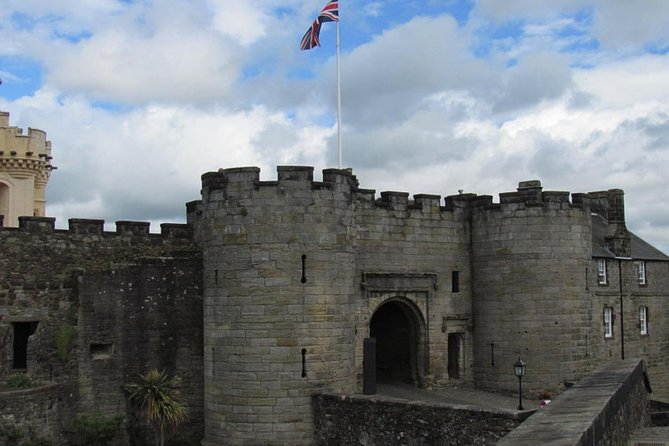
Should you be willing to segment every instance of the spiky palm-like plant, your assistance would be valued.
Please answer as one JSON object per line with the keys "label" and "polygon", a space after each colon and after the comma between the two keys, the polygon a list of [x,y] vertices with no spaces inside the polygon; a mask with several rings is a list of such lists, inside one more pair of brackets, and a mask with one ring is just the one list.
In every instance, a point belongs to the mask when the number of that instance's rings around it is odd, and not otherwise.
{"label": "spiky palm-like plant", "polygon": [[178,387],[181,380],[176,376],[170,377],[165,370],[152,369],[140,376],[138,382],[125,386],[129,401],[145,416],[147,423],[152,425],[156,434],[156,446],[164,446],[165,437],[168,430],[175,434],[178,427],[186,418],[187,410],[184,404],[179,401],[179,394]]}

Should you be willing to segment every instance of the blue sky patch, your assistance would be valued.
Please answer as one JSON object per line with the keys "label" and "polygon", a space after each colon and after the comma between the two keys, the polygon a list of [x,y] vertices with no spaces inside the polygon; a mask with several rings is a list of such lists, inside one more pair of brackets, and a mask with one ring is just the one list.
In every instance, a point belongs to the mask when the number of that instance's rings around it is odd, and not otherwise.
{"label": "blue sky patch", "polygon": [[34,92],[40,88],[43,81],[41,66],[36,62],[24,57],[12,56],[0,56],[0,77],[2,77],[3,83],[0,87],[0,94],[4,97],[11,100],[17,99],[26,96],[31,96]]}

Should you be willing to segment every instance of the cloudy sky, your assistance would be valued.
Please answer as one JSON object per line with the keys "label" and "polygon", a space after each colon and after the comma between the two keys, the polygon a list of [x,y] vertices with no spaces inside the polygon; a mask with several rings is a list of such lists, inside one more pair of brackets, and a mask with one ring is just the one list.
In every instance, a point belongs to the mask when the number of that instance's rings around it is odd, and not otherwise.
{"label": "cloudy sky", "polygon": [[[669,253],[669,205],[667,186],[669,156],[669,0],[342,0],[340,13],[343,167],[351,167],[364,188],[450,195],[458,190],[491,195],[516,189],[519,180],[540,179],[545,189],[584,192],[614,188],[625,189],[629,229]],[[184,221],[184,203],[199,198],[200,174],[223,167],[260,166],[262,179],[276,179],[276,165],[313,165],[318,179],[323,168],[337,167],[336,112],[335,24],[323,25],[320,48],[300,52],[299,40],[327,0],[0,0],[0,110],[11,112],[11,125],[44,129],[53,145],[55,171],[47,189],[47,213],[63,228],[71,217],[168,222]]]}

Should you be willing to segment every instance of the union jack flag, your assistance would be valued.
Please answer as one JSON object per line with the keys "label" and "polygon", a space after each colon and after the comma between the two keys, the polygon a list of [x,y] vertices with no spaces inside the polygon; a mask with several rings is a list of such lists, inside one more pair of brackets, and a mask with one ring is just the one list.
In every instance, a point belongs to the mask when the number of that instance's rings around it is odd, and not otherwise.
{"label": "union jack flag", "polygon": [[314,21],[309,29],[302,38],[300,46],[300,50],[308,50],[320,45],[319,36],[321,24],[325,22],[339,22],[338,7],[338,0],[331,0],[322,10],[318,17]]}

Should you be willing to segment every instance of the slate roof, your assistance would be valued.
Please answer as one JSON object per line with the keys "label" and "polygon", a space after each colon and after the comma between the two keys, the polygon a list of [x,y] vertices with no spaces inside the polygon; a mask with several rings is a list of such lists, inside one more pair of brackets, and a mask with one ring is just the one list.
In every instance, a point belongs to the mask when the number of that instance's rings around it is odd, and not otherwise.
{"label": "slate roof", "polygon": [[[608,230],[608,222],[601,215],[593,213],[591,217],[592,221],[592,256],[596,257],[615,258],[615,254],[607,248],[605,240]],[[631,256],[635,259],[646,260],[669,261],[669,257],[630,231]]]}

